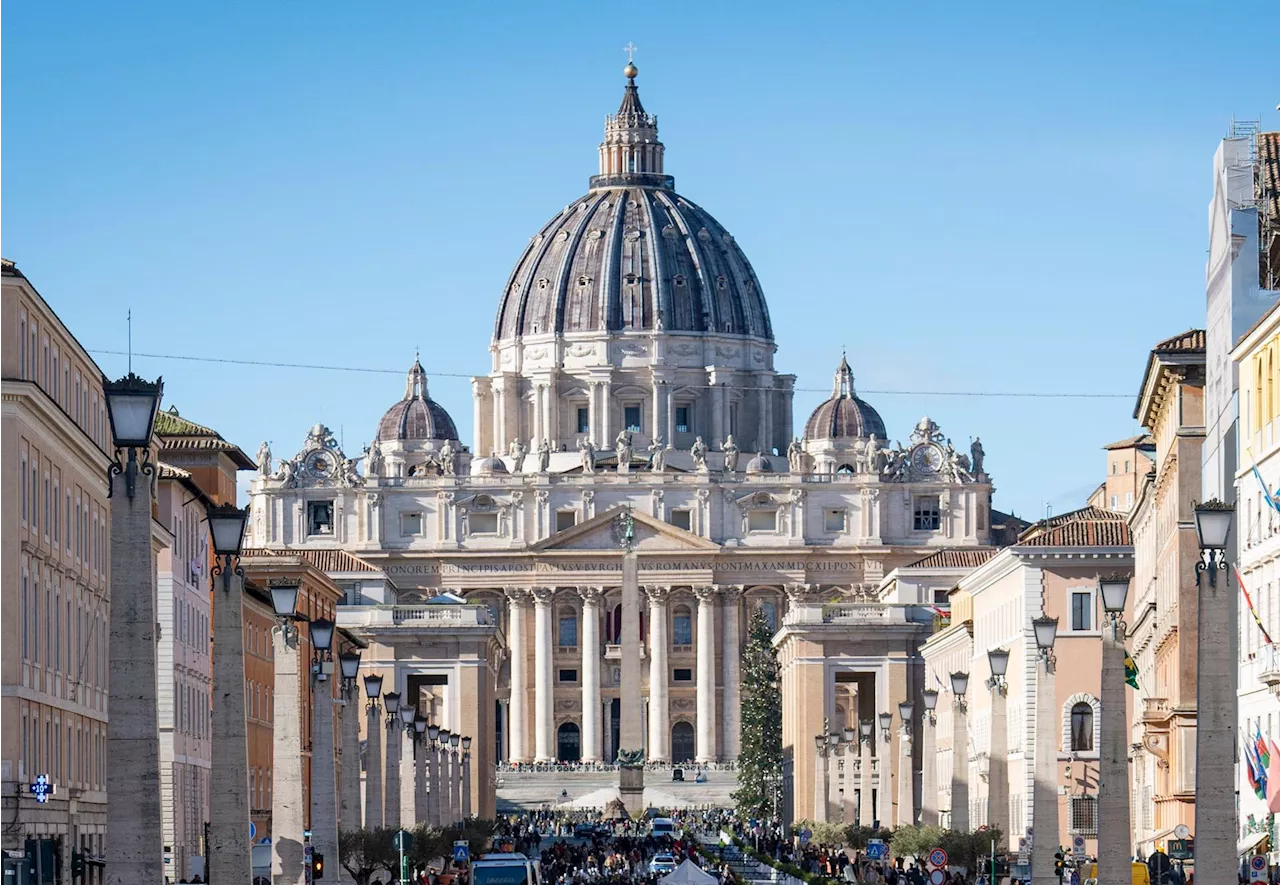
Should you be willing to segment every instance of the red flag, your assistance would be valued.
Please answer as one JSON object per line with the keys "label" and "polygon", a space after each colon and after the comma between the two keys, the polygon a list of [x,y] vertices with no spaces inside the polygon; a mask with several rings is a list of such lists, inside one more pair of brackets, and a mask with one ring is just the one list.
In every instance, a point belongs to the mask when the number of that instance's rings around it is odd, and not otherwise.
{"label": "red flag", "polygon": [[1272,813],[1280,813],[1280,750],[1272,741],[1271,746],[1270,764],[1268,768],[1266,799],[1268,811]]}

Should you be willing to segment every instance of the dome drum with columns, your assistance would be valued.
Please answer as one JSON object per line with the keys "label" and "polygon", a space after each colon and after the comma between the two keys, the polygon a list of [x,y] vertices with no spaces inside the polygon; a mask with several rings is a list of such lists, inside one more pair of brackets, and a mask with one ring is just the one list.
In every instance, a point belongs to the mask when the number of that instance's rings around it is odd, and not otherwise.
{"label": "dome drum with columns", "polygon": [[[466,713],[481,707],[491,719],[492,760],[614,759],[621,706],[644,704],[644,749],[653,761],[733,760],[740,749],[741,654],[753,611],[762,610],[779,631],[779,642],[822,640],[832,663],[784,680],[788,747],[810,747],[825,715],[865,716],[889,708],[919,679],[918,648],[933,630],[939,597],[959,576],[946,569],[912,582],[901,577],[926,555],[981,551],[993,544],[991,490],[980,440],[958,452],[935,421],[923,417],[898,444],[876,410],[856,394],[848,360],[838,362],[831,396],[810,414],[801,439],[792,435],[794,377],[775,372],[773,332],[759,282],[741,250],[710,215],[675,194],[665,174],[656,121],[640,107],[632,69],[620,114],[610,118],[592,191],[553,219],[523,252],[503,293],[491,344],[492,371],[473,380],[474,455],[459,443],[453,419],[427,394],[427,377],[416,359],[363,457],[347,458],[325,426],[312,427],[297,457],[274,464],[265,443],[250,493],[252,547],[314,557],[349,594],[338,623],[372,643],[364,663],[403,686],[421,678]],[[621,551],[613,520],[625,512],[633,516],[645,662],[639,697],[623,697],[619,679]],[[490,683],[466,683],[478,669],[432,663],[424,652],[486,632],[503,648]],[[811,790],[812,772],[796,771],[796,791]]]}

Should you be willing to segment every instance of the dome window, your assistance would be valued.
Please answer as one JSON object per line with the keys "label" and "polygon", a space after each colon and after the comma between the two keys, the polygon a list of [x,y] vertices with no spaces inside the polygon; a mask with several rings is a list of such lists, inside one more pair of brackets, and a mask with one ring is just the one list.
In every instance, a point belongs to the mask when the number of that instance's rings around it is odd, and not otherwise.
{"label": "dome window", "polygon": [[686,285],[686,279],[683,274],[678,274],[673,277],[673,284],[677,287],[682,287]]}
{"label": "dome window", "polygon": [[716,285],[718,289],[723,291],[727,288],[728,280],[724,275],[721,275],[716,278]]}

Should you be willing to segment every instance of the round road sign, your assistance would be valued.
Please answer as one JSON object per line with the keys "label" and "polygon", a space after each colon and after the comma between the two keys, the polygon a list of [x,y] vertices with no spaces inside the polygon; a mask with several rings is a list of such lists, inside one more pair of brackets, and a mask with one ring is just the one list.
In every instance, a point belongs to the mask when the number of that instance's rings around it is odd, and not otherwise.
{"label": "round road sign", "polygon": [[1180,824],[1175,827],[1174,832],[1175,837],[1179,839],[1186,839],[1190,837],[1191,832],[1188,826],[1184,824]]}
{"label": "round road sign", "polygon": [[1251,869],[1260,871],[1265,869],[1267,865],[1267,860],[1265,856],[1261,855],[1256,855],[1250,859],[1250,865]]}
{"label": "round road sign", "polygon": [[945,867],[948,861],[948,855],[942,848],[938,847],[931,850],[928,856],[928,863],[935,867]]}
{"label": "round road sign", "polygon": [[944,885],[947,876],[946,872],[940,869],[935,869],[930,874],[929,885]]}

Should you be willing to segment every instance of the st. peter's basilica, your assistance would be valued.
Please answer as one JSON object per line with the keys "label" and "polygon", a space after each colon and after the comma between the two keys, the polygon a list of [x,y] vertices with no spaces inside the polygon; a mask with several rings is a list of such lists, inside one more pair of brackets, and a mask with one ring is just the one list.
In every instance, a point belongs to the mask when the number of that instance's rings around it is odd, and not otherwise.
{"label": "st. peter's basilica", "polygon": [[[780,373],[764,287],[734,237],[705,210],[679,194],[666,170],[656,119],[641,104],[631,64],[620,108],[608,119],[588,192],[554,215],[525,246],[500,293],[489,351],[489,373],[472,379],[474,440],[465,446],[449,413],[430,396],[426,374],[416,359],[367,450],[350,458],[322,424],[311,428],[296,455],[276,459],[264,444],[251,490],[252,548],[293,553],[319,564],[347,595],[338,622],[371,643],[362,663],[448,728],[477,736],[476,771],[491,771],[494,761],[611,760],[617,751],[622,705],[638,705],[649,760],[732,761],[739,751],[740,657],[752,611],[762,609],[773,627],[782,667],[788,776],[800,812],[812,799],[814,735],[856,726],[920,694],[923,670],[918,651],[945,612],[945,591],[1002,540],[991,509],[991,483],[975,428],[942,428],[926,417],[912,427],[887,428],[873,406],[858,397],[849,362],[835,357],[831,395],[793,432],[793,376]],[[620,698],[621,558],[614,517],[630,510],[645,608],[641,614],[642,696]]]}

